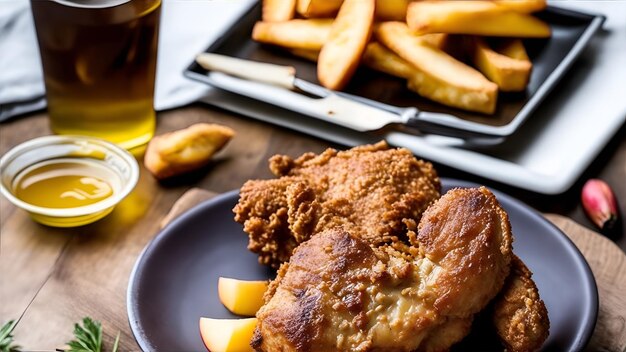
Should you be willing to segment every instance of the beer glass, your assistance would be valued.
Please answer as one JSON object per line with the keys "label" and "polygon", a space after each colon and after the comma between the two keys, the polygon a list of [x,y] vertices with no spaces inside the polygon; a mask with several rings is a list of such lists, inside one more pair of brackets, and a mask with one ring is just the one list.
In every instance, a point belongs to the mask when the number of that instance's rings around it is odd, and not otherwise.
{"label": "beer glass", "polygon": [[56,134],[72,134],[93,136],[108,140],[128,149],[145,145],[152,137],[155,129],[154,90],[161,0],[31,0],[32,12],[36,29],[43,69],[51,128]]}

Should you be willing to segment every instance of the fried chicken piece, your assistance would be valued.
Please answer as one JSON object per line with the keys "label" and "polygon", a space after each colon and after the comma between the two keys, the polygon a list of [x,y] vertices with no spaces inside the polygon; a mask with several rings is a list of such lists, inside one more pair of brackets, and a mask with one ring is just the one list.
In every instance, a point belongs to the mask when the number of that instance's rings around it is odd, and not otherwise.
{"label": "fried chicken piece", "polygon": [[266,304],[257,312],[258,324],[251,345],[259,351],[442,351],[459,341],[469,332],[474,314],[483,309],[500,290],[509,272],[512,237],[507,214],[499,205],[494,195],[485,188],[451,190],[425,211],[416,232],[410,232],[410,244],[396,242],[373,246],[360,235],[338,227],[325,230],[297,247],[289,262],[282,265],[275,280],[266,293]]}
{"label": "fried chicken piece", "polygon": [[405,219],[413,219],[418,221],[423,211],[440,196],[440,180],[431,164],[417,159],[406,149],[389,149],[385,141],[372,145],[366,145],[343,151],[329,149],[318,155],[307,153],[294,160],[287,156],[277,155],[270,158],[270,169],[279,178],[270,180],[252,180],[245,183],[240,191],[240,200],[234,209],[236,221],[244,225],[244,231],[249,234],[249,250],[259,254],[259,262],[277,267],[289,259],[293,249],[299,244],[322,230],[339,226],[373,244],[391,242],[406,234]]}
{"label": "fried chicken piece", "polygon": [[520,258],[514,255],[511,264],[511,273],[507,279],[503,288],[498,297],[494,300],[493,313],[493,321],[498,334],[507,351],[518,352],[537,351],[548,337],[550,325],[546,307],[540,296],[536,285],[531,278],[532,274]]}

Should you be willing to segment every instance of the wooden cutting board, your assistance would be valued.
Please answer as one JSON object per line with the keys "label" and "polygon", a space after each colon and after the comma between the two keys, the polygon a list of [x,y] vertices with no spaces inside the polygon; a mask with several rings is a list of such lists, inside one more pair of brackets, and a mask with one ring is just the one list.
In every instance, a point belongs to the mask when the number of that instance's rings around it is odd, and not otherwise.
{"label": "wooden cutting board", "polygon": [[[626,256],[619,247],[605,237],[580,225],[569,219],[555,214],[544,214],[546,218],[562,230],[576,245],[585,257],[589,264],[595,277],[599,293],[599,310],[597,323],[591,340],[586,350],[593,351],[622,352],[626,350]],[[218,194],[203,189],[193,188],[181,196],[161,223],[162,227],[187,210],[200,203],[213,197]]]}

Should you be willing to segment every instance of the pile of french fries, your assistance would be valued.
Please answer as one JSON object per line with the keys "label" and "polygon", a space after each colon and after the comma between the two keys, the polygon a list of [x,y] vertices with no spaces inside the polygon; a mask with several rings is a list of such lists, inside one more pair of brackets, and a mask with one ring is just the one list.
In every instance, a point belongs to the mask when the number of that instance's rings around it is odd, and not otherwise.
{"label": "pile of french fries", "polygon": [[340,90],[348,83],[360,64],[406,80],[409,89],[426,98],[456,108],[492,115],[495,110],[499,91],[514,92],[525,90],[532,70],[532,65],[520,38],[545,38],[551,35],[550,26],[531,14],[546,8],[546,0],[481,0],[461,1],[427,0],[263,0],[262,20],[254,26],[252,37],[258,42],[280,46],[295,55],[317,62],[317,74],[319,82],[329,89]]}

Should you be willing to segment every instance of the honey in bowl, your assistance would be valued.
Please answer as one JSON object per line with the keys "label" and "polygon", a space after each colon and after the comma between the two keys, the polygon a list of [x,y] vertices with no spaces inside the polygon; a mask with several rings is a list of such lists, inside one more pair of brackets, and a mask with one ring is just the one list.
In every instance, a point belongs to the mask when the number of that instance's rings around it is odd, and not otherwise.
{"label": "honey in bowl", "polygon": [[17,198],[32,205],[49,208],[72,208],[90,205],[110,197],[120,188],[118,176],[104,165],[95,160],[62,158],[42,162],[31,166],[20,173],[13,182],[13,192]]}
{"label": "honey in bowl", "polygon": [[116,145],[106,141],[83,136],[46,136],[27,141],[15,147],[0,158],[0,193],[16,206],[28,212],[35,221],[46,225],[58,227],[72,227],[86,225],[102,218],[111,212],[118,203],[128,196],[137,183],[139,176],[139,168],[136,160],[130,153]]}

